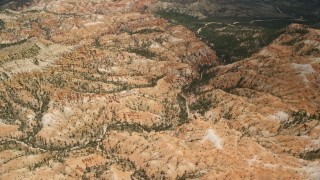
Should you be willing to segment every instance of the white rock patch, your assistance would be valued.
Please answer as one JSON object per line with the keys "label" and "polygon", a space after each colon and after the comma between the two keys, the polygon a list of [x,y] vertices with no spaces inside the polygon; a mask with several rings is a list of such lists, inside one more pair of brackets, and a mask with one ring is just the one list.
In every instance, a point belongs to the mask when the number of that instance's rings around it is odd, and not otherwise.
{"label": "white rock patch", "polygon": [[104,23],[99,21],[97,22],[89,22],[84,24],[84,26],[89,27],[87,26],[92,26],[102,24]]}
{"label": "white rock patch", "polygon": [[42,120],[42,125],[44,126],[48,126],[52,125],[55,120],[55,116],[51,113],[45,113],[47,114],[43,115]]}
{"label": "white rock patch", "polygon": [[252,159],[247,160],[249,166],[251,166],[255,164],[255,163],[259,163],[259,159],[258,161],[257,158],[259,156],[255,155]]}
{"label": "white rock patch", "polygon": [[315,179],[319,180],[320,178],[320,170],[319,172],[320,167],[320,163],[318,162],[314,162],[312,163],[307,166],[303,168],[308,174],[310,179]]}
{"label": "white rock patch", "polygon": [[64,112],[66,116],[72,116],[73,115],[73,111],[72,108],[68,107],[64,107]]}
{"label": "white rock patch", "polygon": [[285,121],[289,119],[289,115],[286,113],[282,111],[278,111],[276,114],[269,116],[270,118],[280,121]]}
{"label": "white rock patch", "polygon": [[299,75],[302,79],[304,83],[309,83],[309,80],[307,79],[307,75],[314,73],[315,73],[315,71],[312,66],[313,65],[307,64],[302,64],[292,63],[291,66],[293,68],[301,74]]}
{"label": "white rock patch", "polygon": [[213,129],[208,129],[205,136],[204,136],[202,140],[205,141],[211,141],[215,147],[215,148],[220,149],[222,149],[222,142],[221,138],[217,135]]}

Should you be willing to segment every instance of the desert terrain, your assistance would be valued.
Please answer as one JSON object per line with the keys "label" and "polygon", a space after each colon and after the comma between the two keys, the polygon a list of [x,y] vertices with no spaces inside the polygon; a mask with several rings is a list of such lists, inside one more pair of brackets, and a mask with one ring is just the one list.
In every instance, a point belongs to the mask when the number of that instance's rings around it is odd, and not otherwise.
{"label": "desert terrain", "polygon": [[215,51],[199,38],[196,33],[180,24],[173,23],[152,13],[156,2],[149,0],[82,0],[38,0],[24,5],[11,4],[0,10],[0,179],[180,179],[320,179],[320,30],[299,24],[291,24],[272,42],[248,57],[227,65],[220,60]]}

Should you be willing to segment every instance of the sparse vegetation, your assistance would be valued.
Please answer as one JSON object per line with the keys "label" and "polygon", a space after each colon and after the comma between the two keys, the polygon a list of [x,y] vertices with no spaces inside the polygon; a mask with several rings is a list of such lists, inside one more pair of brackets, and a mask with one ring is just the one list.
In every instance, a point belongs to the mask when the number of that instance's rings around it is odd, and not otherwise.
{"label": "sparse vegetation", "polygon": [[197,179],[202,177],[203,175],[203,173],[195,171],[191,172],[186,172],[185,170],[184,175],[183,173],[180,177],[179,174],[176,178],[176,180],[180,180],[193,179]]}
{"label": "sparse vegetation", "polygon": [[[223,18],[219,19],[213,18],[202,19],[189,15],[167,11],[157,14],[170,20],[171,24],[150,14],[147,5],[139,4],[139,11],[135,5],[117,0],[97,2],[93,1],[80,3],[75,0],[60,0],[57,7],[49,5],[43,11],[35,1],[35,8],[24,7],[15,11],[9,9],[2,12],[6,23],[2,34],[3,42],[14,42],[1,45],[2,51],[0,62],[0,179],[5,179],[9,176],[18,179],[33,178],[40,179],[49,172],[51,178],[70,179],[104,179],[112,177],[138,179],[206,179],[208,175],[232,173],[245,168],[253,169],[259,166],[250,165],[249,161],[257,162],[251,153],[243,153],[248,147],[261,151],[260,155],[274,153],[269,162],[285,163],[277,153],[282,152],[289,152],[285,139],[279,143],[274,128],[280,125],[279,134],[292,137],[299,136],[312,141],[319,122],[319,114],[311,115],[304,111],[293,112],[289,115],[283,112],[284,120],[268,112],[274,110],[273,104],[269,105],[263,100],[280,100],[274,104],[286,108],[286,101],[281,101],[282,97],[272,97],[273,93],[268,93],[260,99],[258,90],[251,98],[245,94],[246,83],[250,84],[250,75],[241,74],[235,78],[231,77],[231,82],[214,82],[221,74],[241,71],[235,66],[226,66],[215,61],[215,54],[202,43],[189,31],[177,25],[182,24],[189,27],[213,49],[217,48],[220,60],[230,62],[250,55],[256,48],[271,41],[276,32],[274,27],[263,28],[257,23],[250,23],[248,19],[244,19],[239,23],[233,24],[234,19]],[[295,167],[303,167],[306,162],[301,163],[297,158],[312,160],[319,158],[319,150],[299,146],[299,150],[291,157]],[[228,162],[228,155],[240,160],[236,162]],[[257,63],[251,63],[263,68],[262,60],[268,61],[266,57]],[[218,13],[228,13],[228,8],[221,8]],[[242,71],[251,72],[250,68],[246,68],[244,60]],[[268,149],[268,143],[263,144],[261,139],[274,144]],[[302,133],[290,136],[296,128]],[[260,173],[269,172],[266,165]],[[103,24],[103,28],[97,28],[96,23]],[[231,148],[235,145],[239,147],[236,152]],[[221,170],[227,163],[229,168]],[[214,89],[220,83],[224,86]],[[265,157],[259,157],[262,164]],[[302,126],[310,123],[310,127]],[[294,102],[289,106],[294,108]],[[259,72],[263,76],[269,76]]]}
{"label": "sparse vegetation", "polygon": [[137,169],[139,170],[135,170],[133,174],[131,175],[131,179],[134,180],[138,179],[141,180],[151,180],[151,178],[149,177],[144,169]]}
{"label": "sparse vegetation", "polygon": [[135,34],[146,34],[163,32],[164,31],[159,29],[153,28],[151,29],[147,28],[145,29],[143,29],[129,33],[132,35]]}
{"label": "sparse vegetation", "polygon": [[101,43],[99,38],[97,38],[99,37],[95,38],[94,43],[94,47],[96,48],[100,48],[101,47]]}
{"label": "sparse vegetation", "polygon": [[187,103],[185,98],[182,94],[178,94],[177,99],[177,100],[179,104],[180,111],[179,116],[179,125],[180,125],[184,124],[188,122],[188,116],[187,107]]}
{"label": "sparse vegetation", "polygon": [[213,68],[212,67],[212,65],[206,65],[202,66],[199,66],[198,68],[198,72],[201,76],[201,77],[197,79],[193,79],[191,83],[186,85],[182,88],[184,93],[192,93],[198,95],[204,92],[201,91],[201,86],[206,85],[210,80],[216,76],[216,72],[215,72],[209,69]]}
{"label": "sparse vegetation", "polygon": [[195,111],[203,115],[206,112],[213,107],[213,103],[211,99],[207,97],[203,97],[203,96],[200,98],[195,102],[190,105],[190,110]]}
{"label": "sparse vegetation", "polygon": [[21,40],[16,42],[5,44],[0,44],[0,49],[2,49],[6,47],[14,46],[22,44],[26,42],[27,40],[28,39],[23,39]]}
{"label": "sparse vegetation", "polygon": [[283,122],[282,123],[278,130],[280,132],[285,129],[292,128],[297,126],[301,126],[306,124],[307,123],[311,121],[319,121],[320,119],[319,120],[320,115],[318,114],[309,114],[304,110],[299,110],[301,111],[291,112],[290,117],[289,119]]}
{"label": "sparse vegetation", "polygon": [[308,151],[301,154],[300,153],[300,158],[308,160],[316,160],[320,158],[320,149],[315,149],[317,150]]}
{"label": "sparse vegetation", "polygon": [[5,27],[5,23],[1,18],[0,20],[0,31],[4,29]]}
{"label": "sparse vegetation", "polygon": [[154,59],[152,58],[156,57],[156,53],[150,51],[149,49],[145,48],[132,48],[128,49],[128,52],[134,53],[138,55],[142,56],[149,59]]}

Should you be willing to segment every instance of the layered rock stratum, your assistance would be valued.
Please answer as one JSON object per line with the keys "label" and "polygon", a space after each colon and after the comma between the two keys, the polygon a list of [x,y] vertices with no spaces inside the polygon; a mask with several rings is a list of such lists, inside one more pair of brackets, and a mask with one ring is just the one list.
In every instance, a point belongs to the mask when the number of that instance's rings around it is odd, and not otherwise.
{"label": "layered rock stratum", "polygon": [[22,7],[17,10],[3,10],[0,14],[2,25],[0,37],[0,179],[97,179],[282,179],[316,179],[320,177],[320,119],[320,31],[297,24],[290,25],[285,32],[272,43],[247,59],[228,65],[220,65],[215,53],[185,27],[168,23],[165,19],[156,18],[147,8],[154,2],[146,0],[130,1],[126,0],[114,1],[39,0],[27,7]]}

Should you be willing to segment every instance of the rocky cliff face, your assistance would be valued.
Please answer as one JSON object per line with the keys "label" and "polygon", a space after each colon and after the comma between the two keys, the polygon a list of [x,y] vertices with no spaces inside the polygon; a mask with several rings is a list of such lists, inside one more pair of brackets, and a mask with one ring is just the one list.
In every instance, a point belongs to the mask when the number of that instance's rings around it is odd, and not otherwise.
{"label": "rocky cliff face", "polygon": [[319,120],[319,57],[320,31],[295,24],[288,27],[287,32],[272,43],[248,59],[225,66],[219,66],[215,53],[185,27],[171,24],[150,14],[148,8],[152,1],[83,1],[67,0],[59,1],[41,0],[18,11],[2,10],[0,17],[4,23],[0,36],[0,79],[0,179],[39,179],[49,177],[53,179],[182,179],[245,178],[264,179],[319,178],[319,133],[320,129]]}

